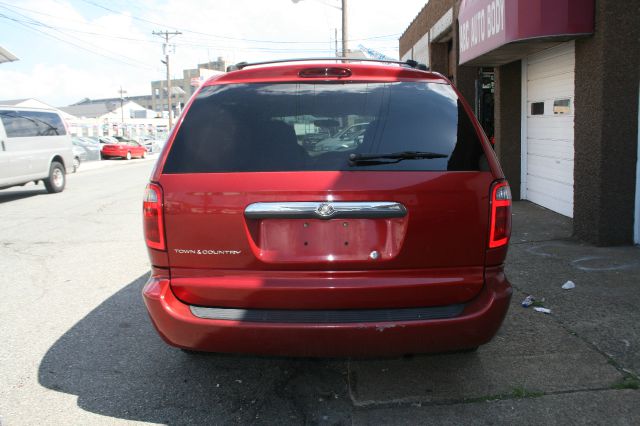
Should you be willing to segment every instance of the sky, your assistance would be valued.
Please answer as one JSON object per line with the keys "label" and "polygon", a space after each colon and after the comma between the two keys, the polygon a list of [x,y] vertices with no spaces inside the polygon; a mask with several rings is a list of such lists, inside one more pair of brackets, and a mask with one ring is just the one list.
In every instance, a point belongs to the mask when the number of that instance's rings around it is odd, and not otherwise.
{"label": "sky", "polygon": [[[150,81],[166,78],[161,37],[152,35],[153,31],[178,31],[182,33],[170,39],[176,50],[171,57],[172,78],[182,78],[182,70],[222,57],[229,63],[303,57],[334,56],[334,32],[337,27],[340,40],[341,0],[0,0],[0,45],[18,57],[20,61],[0,64],[0,100],[35,98],[54,106],[63,106],[88,98],[118,97],[121,86],[129,96],[151,94]],[[428,0],[349,0],[347,9],[349,24],[349,48],[354,49],[360,44],[394,58],[398,58],[398,39]]]}

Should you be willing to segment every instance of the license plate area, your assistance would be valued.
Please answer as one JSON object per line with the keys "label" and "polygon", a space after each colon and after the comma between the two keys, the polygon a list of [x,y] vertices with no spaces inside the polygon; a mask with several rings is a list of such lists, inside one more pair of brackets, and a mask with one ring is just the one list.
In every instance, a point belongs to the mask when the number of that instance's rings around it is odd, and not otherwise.
{"label": "license plate area", "polygon": [[352,262],[373,261],[378,262],[394,258],[400,250],[406,229],[404,218],[380,218],[378,219],[333,219],[329,220],[309,219],[260,219],[254,228],[255,255],[264,262],[276,263]]}

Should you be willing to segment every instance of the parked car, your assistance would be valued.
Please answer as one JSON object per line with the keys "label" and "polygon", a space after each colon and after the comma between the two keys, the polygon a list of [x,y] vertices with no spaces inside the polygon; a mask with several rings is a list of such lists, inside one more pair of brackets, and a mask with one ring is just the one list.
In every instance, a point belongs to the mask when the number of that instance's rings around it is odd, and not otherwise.
{"label": "parked car", "polygon": [[87,161],[94,161],[100,159],[100,153],[101,149],[100,145],[92,140],[85,137],[72,137],[72,144],[77,148],[81,148],[78,150],[79,158],[82,162]]}
{"label": "parked car", "polygon": [[82,138],[86,140],[91,143],[97,144],[99,146],[100,143],[102,143],[101,141],[101,137],[97,136],[83,136]]}
{"label": "parked car", "polygon": [[101,151],[101,155],[103,159],[110,158],[124,158],[127,160],[134,158],[145,158],[147,151],[145,147],[134,141],[129,141],[127,142],[122,142],[106,144],[103,145]]}
{"label": "parked car", "polygon": [[99,137],[89,136],[78,136],[76,137],[88,144],[96,146],[99,146],[100,140],[99,142]]}
{"label": "parked car", "polygon": [[[154,169],[143,200],[143,228],[153,271],[142,293],[154,327],[168,344],[192,351],[233,352],[296,356],[373,356],[474,349],[490,340],[498,330],[507,311],[512,291],[503,269],[511,227],[511,193],[495,155],[467,102],[444,76],[402,63],[354,62],[287,63],[245,65],[205,83],[192,98]],[[304,117],[368,124],[361,143],[329,150],[314,156],[300,144],[295,129],[302,129]]]}
{"label": "parked car", "polygon": [[95,145],[99,149],[101,149],[103,143],[106,143],[106,141],[104,142],[101,141],[101,137],[97,136],[81,136],[83,137],[79,137],[84,140],[88,143]]}
{"label": "parked car", "polygon": [[163,145],[163,142],[159,140],[152,138],[146,137],[142,137],[139,141],[140,144],[144,145],[148,152],[151,153],[160,151]]}
{"label": "parked car", "polygon": [[66,172],[73,170],[73,157],[71,139],[67,131],[63,120],[57,111],[52,109],[18,107],[12,106],[0,106],[0,189],[35,182],[43,181],[46,189],[50,193],[56,193],[64,190],[66,182]]}
{"label": "parked car", "polygon": [[104,145],[105,144],[115,144],[119,142],[115,137],[109,136],[100,136],[99,139],[100,143]]}

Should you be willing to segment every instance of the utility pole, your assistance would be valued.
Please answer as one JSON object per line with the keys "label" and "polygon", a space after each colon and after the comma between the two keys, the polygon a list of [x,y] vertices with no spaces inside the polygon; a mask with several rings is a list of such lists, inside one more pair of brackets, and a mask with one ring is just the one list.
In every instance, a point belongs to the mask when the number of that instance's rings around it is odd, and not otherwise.
{"label": "utility pole", "polygon": [[170,66],[169,43],[169,36],[175,36],[183,34],[178,31],[168,32],[170,31],[153,31],[151,34],[159,36],[164,37],[165,41],[164,46],[165,60],[160,61],[166,65],[167,94],[168,101],[169,123],[169,131],[171,131],[172,125],[172,92],[171,87]]}
{"label": "utility pole", "polygon": [[[347,10],[348,6],[348,0],[341,0],[341,7],[336,6],[332,4],[328,4],[317,0],[318,2],[330,7],[341,10],[342,20],[342,56],[346,57],[348,53],[348,20],[347,18],[348,14]],[[294,4],[298,3],[303,0],[291,0]],[[336,38],[336,45],[337,43],[337,36]],[[336,50],[337,53],[337,47]]]}
{"label": "utility pole", "polygon": [[348,22],[347,15],[348,17],[347,8],[348,0],[342,0],[342,6],[341,10],[342,14],[342,56],[347,58],[348,50]]}
{"label": "utility pole", "polygon": [[339,57],[338,44],[338,39],[337,28],[334,28],[334,36],[335,50],[335,54],[336,58]]}
{"label": "utility pole", "polygon": [[124,96],[127,92],[127,91],[122,89],[122,86],[120,86],[120,90],[117,92],[120,94],[121,108],[121,120],[123,131],[122,137],[123,135],[124,137],[124,109],[123,111]]}

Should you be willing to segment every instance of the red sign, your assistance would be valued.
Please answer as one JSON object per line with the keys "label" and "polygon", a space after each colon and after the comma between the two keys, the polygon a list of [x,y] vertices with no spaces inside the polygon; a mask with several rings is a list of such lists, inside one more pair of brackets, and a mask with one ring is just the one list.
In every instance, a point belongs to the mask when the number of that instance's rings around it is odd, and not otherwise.
{"label": "red sign", "polygon": [[[460,64],[466,63],[511,43],[518,42],[535,42],[539,39],[552,40],[554,37],[565,40],[581,35],[594,33],[594,0],[463,0],[458,17],[459,33]],[[513,56],[512,60],[520,59]]]}
{"label": "red sign", "polygon": [[460,64],[494,49],[506,43],[505,18],[505,0],[463,0],[459,17],[459,34]]}

